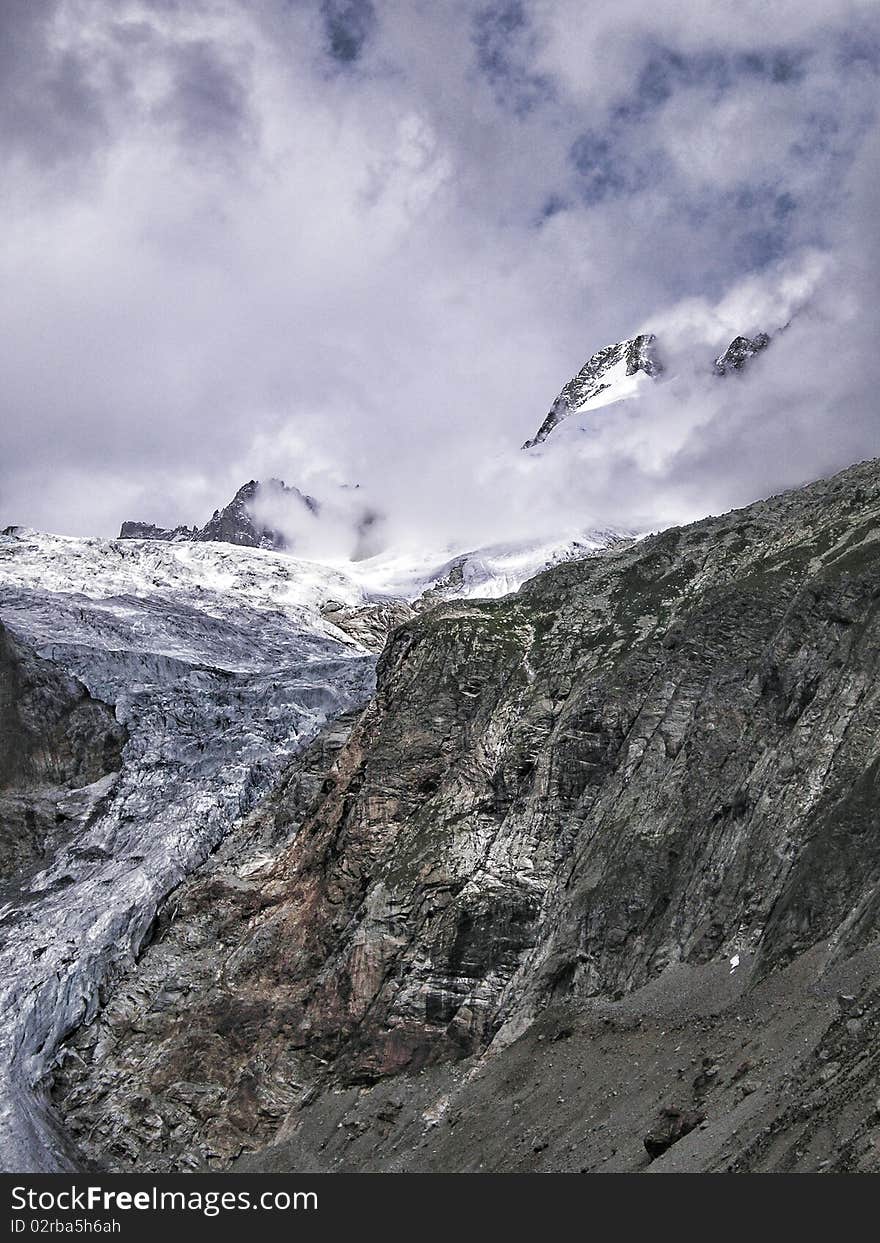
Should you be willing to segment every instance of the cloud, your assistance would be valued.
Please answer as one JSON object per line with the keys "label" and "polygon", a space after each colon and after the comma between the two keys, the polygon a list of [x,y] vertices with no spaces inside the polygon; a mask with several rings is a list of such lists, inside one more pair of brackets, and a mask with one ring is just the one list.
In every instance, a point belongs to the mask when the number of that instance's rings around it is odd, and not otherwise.
{"label": "cloud", "polygon": [[94,150],[106,137],[107,129],[103,98],[99,85],[93,79],[87,57],[80,50],[59,45],[55,32],[60,6],[59,0],[50,0],[38,6],[26,0],[8,0],[0,12],[0,120],[8,156],[25,153],[39,164],[50,167],[69,159],[72,153]]}
{"label": "cloud", "polygon": [[539,37],[531,18],[529,7],[523,0],[497,0],[477,8],[473,19],[473,40],[478,67],[492,86],[496,100],[500,106],[522,116],[541,103],[553,98],[553,81],[549,75],[535,72],[532,66],[539,43]]}
{"label": "cloud", "polygon": [[174,46],[167,56],[169,87],[164,97],[154,108],[153,117],[160,127],[167,123],[175,128],[178,141],[197,157],[200,151],[217,147],[228,150],[253,139],[248,97],[246,69],[239,63],[230,63],[216,43],[200,37]]}
{"label": "cloud", "polygon": [[[112,535],[124,518],[200,524],[248,478],[278,476],[316,495],[358,482],[363,504],[387,511],[389,538],[417,542],[495,538],[561,522],[661,523],[737,501],[880,450],[871,404],[876,270],[869,178],[876,173],[876,93],[880,59],[877,6],[845,0],[767,5],[748,0],[730,10],[689,2],[603,6],[544,0],[392,0],[380,6],[353,0],[119,0],[4,5],[9,64],[0,81],[0,158],[6,178],[0,355],[4,384],[0,445],[0,522]],[[570,456],[540,470],[515,448],[534,431],[561,385],[596,348],[645,328],[663,333],[680,379],[657,389],[640,413],[611,406]],[[713,386],[696,363],[736,333],[780,324],[796,304],[797,318],[740,385]],[[344,513],[330,542],[337,549],[351,527]]]}
{"label": "cloud", "polygon": [[334,59],[344,64],[349,64],[358,60],[376,27],[376,12],[371,0],[322,0],[322,10],[328,51]]}

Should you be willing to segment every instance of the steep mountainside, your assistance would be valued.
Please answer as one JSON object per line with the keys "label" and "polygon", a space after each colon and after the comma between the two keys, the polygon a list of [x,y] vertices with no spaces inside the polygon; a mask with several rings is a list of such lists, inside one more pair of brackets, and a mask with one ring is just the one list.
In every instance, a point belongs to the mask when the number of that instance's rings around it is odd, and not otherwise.
{"label": "steep mountainside", "polygon": [[557,555],[582,555],[614,538],[610,533],[563,548],[503,549],[422,566],[400,559],[362,566],[360,576],[281,553],[212,540],[74,540],[11,527],[0,540],[0,778],[0,877],[8,875],[0,896],[0,992],[7,1015],[0,1027],[0,1137],[4,1164],[17,1169],[69,1167],[72,1159],[41,1099],[59,1040],[95,1011],[115,975],[130,962],[150,930],[157,904],[219,844],[234,823],[270,788],[283,764],[330,718],[369,697],[376,658],[389,630],[414,613],[403,596],[371,588],[371,581],[397,577],[420,609],[439,597],[518,582]]}
{"label": "steep mountainside", "polygon": [[876,1108],[880,843],[876,830],[880,745],[880,463],[869,462],[822,483],[545,572],[502,601],[444,603],[394,630],[379,662],[377,692],[349,734],[317,742],[208,865],[177,890],[151,944],[95,1022],[76,1033],[56,1085],[56,1102],[87,1159],[116,1168],[195,1168],[232,1162],[253,1168],[642,1168],[653,1158],[659,1168],[880,1168],[880,1111]]}

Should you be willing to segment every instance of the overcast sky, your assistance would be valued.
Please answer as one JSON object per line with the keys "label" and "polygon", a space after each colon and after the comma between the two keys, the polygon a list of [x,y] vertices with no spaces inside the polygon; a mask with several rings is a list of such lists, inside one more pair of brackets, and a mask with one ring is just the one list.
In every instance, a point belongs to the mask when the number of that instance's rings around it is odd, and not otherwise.
{"label": "overcast sky", "polygon": [[[2,159],[0,519],[68,533],[114,535],[123,518],[202,523],[246,478],[276,475],[313,492],[356,480],[392,514],[396,531],[431,540],[459,525],[480,538],[504,538],[565,509],[567,519],[643,525],[697,517],[880,452],[877,333],[880,5],[865,0],[292,0],[3,0],[0,11],[0,155]],[[560,387],[595,349],[646,328],[659,332],[680,376],[636,412],[608,407],[584,450],[539,472],[516,448],[535,431]],[[775,330],[792,322],[743,382],[709,388],[692,359],[712,356],[737,331]]]}

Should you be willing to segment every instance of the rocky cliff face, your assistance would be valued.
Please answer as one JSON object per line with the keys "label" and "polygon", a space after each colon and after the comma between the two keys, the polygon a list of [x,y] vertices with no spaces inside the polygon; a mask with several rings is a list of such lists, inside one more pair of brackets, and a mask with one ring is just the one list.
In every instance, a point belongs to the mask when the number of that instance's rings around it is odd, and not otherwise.
{"label": "rocky cliff face", "polygon": [[880,464],[872,462],[796,492],[545,572],[503,601],[444,603],[394,630],[379,663],[377,693],[344,742],[338,736],[293,768],[218,864],[180,887],[154,941],[96,1022],[75,1036],[56,1099],[87,1160],[158,1169],[242,1162],[262,1168],[638,1168],[653,1160],[680,1168],[878,1168],[880,1121],[875,1102],[880,851],[875,822],[880,766]]}
{"label": "rocky cliff face", "polygon": [[258,502],[293,502],[306,512],[315,515],[318,511],[318,503],[312,498],[276,479],[271,479],[265,484],[252,480],[239,489],[232,501],[224,508],[215,512],[211,519],[194,538],[201,540],[213,540],[253,547],[260,547],[281,550],[287,548],[287,540],[283,533],[263,523],[256,517],[254,509]]}
{"label": "rocky cliff face", "polygon": [[108,705],[92,697],[81,682],[64,674],[54,665],[20,644],[0,622],[0,825],[0,881],[26,865],[45,858],[78,821],[90,800],[84,791],[92,792],[121,767],[126,733]]}

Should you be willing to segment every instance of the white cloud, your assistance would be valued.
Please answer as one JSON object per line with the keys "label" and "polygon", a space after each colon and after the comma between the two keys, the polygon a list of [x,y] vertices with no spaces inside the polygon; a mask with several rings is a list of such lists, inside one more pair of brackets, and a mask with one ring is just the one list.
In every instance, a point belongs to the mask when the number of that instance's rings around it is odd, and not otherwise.
{"label": "white cloud", "polygon": [[[765,4],[738,5],[736,23],[717,5],[532,3],[522,9],[527,38],[501,33],[496,68],[481,70],[473,38],[482,2],[384,4],[355,61],[330,60],[319,5],[217,0],[185,6],[60,0],[52,27],[27,26],[30,80],[45,82],[38,120],[6,145],[15,191],[6,202],[0,274],[10,295],[0,316],[5,409],[0,437],[0,521],[111,535],[123,518],[200,523],[248,477],[277,475],[309,492],[360,480],[365,499],[388,510],[393,537],[426,541],[470,531],[475,541],[564,520],[670,521],[820,470],[839,457],[880,451],[867,401],[865,341],[872,338],[873,291],[859,270],[873,223],[865,188],[876,71],[866,58],[878,35],[868,4],[790,4],[770,25]],[[645,327],[662,332],[681,376],[636,414],[609,408],[586,441],[587,471],[576,455],[542,474],[515,449],[537,426],[559,386],[598,347]],[[726,336],[782,325],[797,307],[809,306],[756,370],[766,388],[738,385],[739,410],[703,382],[685,355],[723,348]],[[572,164],[571,145],[586,132],[610,136],[610,167],[595,175]],[[685,61],[660,60],[653,99],[642,75],[659,48]],[[733,58],[758,48],[767,55],[751,76]],[[707,55],[721,56],[733,77],[721,89]],[[802,437],[796,452],[778,452],[795,426]],[[844,44],[867,52],[846,68]],[[848,410],[845,435],[830,410]],[[786,52],[776,77],[770,50]]]}

